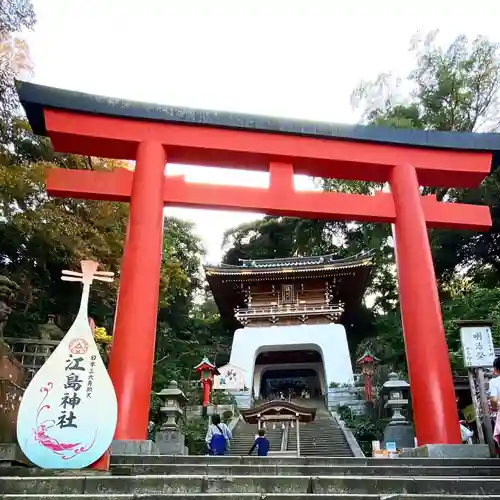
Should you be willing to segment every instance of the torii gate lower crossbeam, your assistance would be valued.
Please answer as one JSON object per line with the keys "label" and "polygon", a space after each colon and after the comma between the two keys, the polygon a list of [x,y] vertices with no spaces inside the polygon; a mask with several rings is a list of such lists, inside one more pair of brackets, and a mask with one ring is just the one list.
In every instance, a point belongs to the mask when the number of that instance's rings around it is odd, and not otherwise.
{"label": "torii gate lower crossbeam", "polygon": [[[478,185],[489,172],[492,157],[500,148],[499,135],[451,134],[435,132],[401,131],[370,127],[350,128],[303,122],[276,121],[256,117],[163,107],[146,108],[134,103],[107,99],[23,83],[20,97],[34,131],[50,137],[56,150],[136,160],[135,172],[90,172],[50,171],[47,184],[49,195],[130,201],[130,218],[121,271],[121,279],[110,371],[117,394],[119,409],[116,440],[141,440],[146,438],[154,349],[162,232],[162,211],[164,204],[253,210],[272,214],[391,223],[395,225],[396,253],[400,299],[417,437],[420,444],[461,443],[451,372],[426,226],[485,230],[492,224],[488,208],[437,202],[436,198],[420,196],[419,184],[468,187]],[[270,186],[268,190],[193,185],[163,176],[167,157],[171,162],[270,169]],[[293,188],[293,172],[310,175],[390,183],[391,193],[380,193],[375,196],[360,196],[335,193],[296,193]]]}

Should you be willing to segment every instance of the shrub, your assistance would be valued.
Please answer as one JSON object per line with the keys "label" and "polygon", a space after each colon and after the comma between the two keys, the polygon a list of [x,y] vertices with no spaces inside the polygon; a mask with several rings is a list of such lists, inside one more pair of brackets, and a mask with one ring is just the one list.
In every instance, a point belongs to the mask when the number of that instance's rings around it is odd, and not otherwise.
{"label": "shrub", "polygon": [[343,406],[340,406],[338,411],[340,419],[345,422],[349,422],[353,420],[353,413],[351,409],[347,406],[345,405],[341,405]]}
{"label": "shrub", "polygon": [[227,410],[223,412],[222,418],[223,422],[227,424],[233,417],[233,413],[231,410]]}

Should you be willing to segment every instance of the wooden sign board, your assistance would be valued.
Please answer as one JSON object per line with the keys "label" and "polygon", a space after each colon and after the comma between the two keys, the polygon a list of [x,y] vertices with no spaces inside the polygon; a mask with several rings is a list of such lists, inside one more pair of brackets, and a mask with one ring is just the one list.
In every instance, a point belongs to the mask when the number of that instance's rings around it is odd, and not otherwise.
{"label": "wooden sign board", "polygon": [[22,398],[17,421],[17,436],[19,445],[27,457],[39,467],[54,469],[78,469],[86,467],[97,461],[108,449],[112,442],[117,422],[117,405],[115,392],[110,378],[102,361],[89,324],[87,309],[90,284],[93,278],[97,278],[97,264],[90,261],[84,261],[82,265],[83,271],[81,279],[70,279],[70,281],[83,281],[84,285],[79,313],[73,325],[49,358],[31,381]]}
{"label": "wooden sign board", "polygon": [[495,358],[494,348],[491,329],[490,325],[479,325],[477,326],[462,326],[460,329],[460,334],[464,360],[465,367],[470,368],[476,368],[491,367]]}

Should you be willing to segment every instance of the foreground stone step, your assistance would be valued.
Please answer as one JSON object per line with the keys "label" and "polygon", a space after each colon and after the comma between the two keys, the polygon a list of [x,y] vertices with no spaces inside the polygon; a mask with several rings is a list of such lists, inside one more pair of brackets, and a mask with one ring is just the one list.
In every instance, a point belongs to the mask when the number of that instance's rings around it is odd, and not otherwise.
{"label": "foreground stone step", "polygon": [[460,495],[453,495],[449,496],[435,495],[431,497],[424,495],[391,495],[388,497],[384,495],[372,494],[361,495],[339,494],[279,494],[266,494],[244,493],[240,494],[224,493],[197,493],[193,494],[161,494],[89,495],[6,495],[0,496],[0,500],[43,500],[60,499],[83,500],[134,500],[138,499],[159,500],[165,500],[171,498],[181,500],[216,500],[220,499],[227,500],[241,500],[241,498],[252,500],[263,500],[267,499],[280,500],[301,500],[306,499],[341,500],[477,500],[500,500],[500,495],[487,496],[479,495],[468,496]]}
{"label": "foreground stone step", "polygon": [[317,456],[311,457],[270,457],[261,458],[254,456],[223,456],[215,457],[203,456],[141,455],[115,455],[110,458],[113,465],[124,464],[136,465],[145,464],[241,464],[256,465],[260,464],[273,465],[333,465],[362,466],[366,465],[375,466],[425,466],[482,467],[500,467],[500,459],[466,459],[412,458],[385,459]]}
{"label": "foreground stone step", "polygon": [[231,464],[194,465],[186,464],[144,464],[129,466],[117,466],[112,471],[112,475],[205,475],[220,476],[224,475],[237,476],[250,475],[255,476],[260,475],[311,476],[374,476],[391,477],[422,476],[467,477],[483,476],[495,478],[500,478],[500,466],[484,467],[422,466],[379,466],[311,465],[283,465],[261,464],[257,465]]}
{"label": "foreground stone step", "polygon": [[159,500],[165,500],[171,498],[181,500],[216,500],[220,499],[227,500],[241,500],[241,498],[252,500],[262,500],[266,499],[281,500],[301,500],[306,499],[341,500],[477,500],[500,500],[500,495],[487,496],[479,495],[470,496],[456,495],[447,496],[437,495],[432,495],[432,497],[419,495],[391,495],[388,497],[384,495],[372,494],[361,495],[339,494],[286,494],[274,493],[266,494],[244,493],[240,494],[224,493],[196,493],[194,494],[161,494],[89,495],[6,495],[0,496],[0,500],[45,500],[58,499],[85,500],[134,500],[138,499]]}
{"label": "foreground stone step", "polygon": [[25,492],[35,495],[77,495],[88,494],[99,495],[136,494],[159,494],[230,493],[234,494],[249,493],[273,493],[308,494],[312,493],[365,495],[369,494],[388,495],[409,494],[430,495],[434,499],[436,495],[472,495],[476,498],[480,495],[500,495],[500,479],[485,478],[411,477],[387,478],[364,476],[321,476],[317,477],[291,476],[128,476],[76,476],[63,476],[30,478],[8,477],[0,478],[0,494],[5,495],[18,494],[29,498]]}

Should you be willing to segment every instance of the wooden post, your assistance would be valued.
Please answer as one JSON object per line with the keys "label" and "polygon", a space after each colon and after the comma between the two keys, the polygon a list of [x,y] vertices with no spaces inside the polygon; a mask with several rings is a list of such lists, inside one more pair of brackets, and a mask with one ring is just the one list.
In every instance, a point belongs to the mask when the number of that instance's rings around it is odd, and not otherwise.
{"label": "wooden post", "polygon": [[477,399],[476,388],[476,384],[473,369],[468,369],[469,387],[470,387],[472,402],[474,407],[476,424],[479,441],[481,444],[485,444],[485,439],[483,429],[481,416],[482,412],[481,407]]}
{"label": "wooden post", "polygon": [[496,452],[495,443],[493,437],[493,431],[491,423],[488,400],[486,392],[486,386],[483,368],[477,368],[477,376],[479,388],[481,409],[482,409],[483,420],[485,431],[485,435],[487,443],[489,447],[491,457],[496,457]]}

